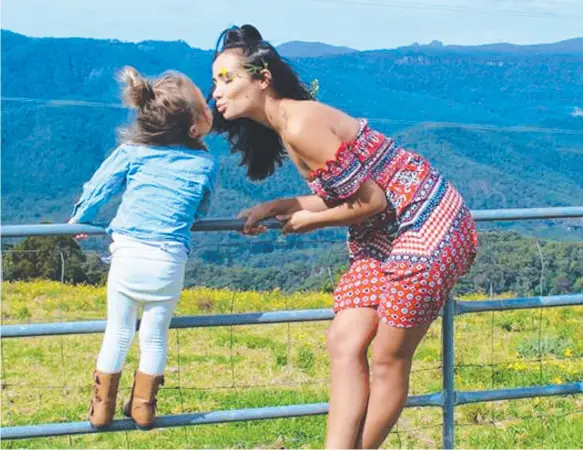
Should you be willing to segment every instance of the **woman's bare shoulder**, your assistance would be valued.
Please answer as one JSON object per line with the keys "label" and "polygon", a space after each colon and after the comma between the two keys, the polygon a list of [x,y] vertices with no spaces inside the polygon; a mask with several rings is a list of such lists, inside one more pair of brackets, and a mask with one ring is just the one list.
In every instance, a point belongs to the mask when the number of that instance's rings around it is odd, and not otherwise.
{"label": "woman's bare shoulder", "polygon": [[358,128],[358,121],[352,117],[340,110],[325,104],[313,101],[296,101],[286,106],[287,120],[283,134],[292,137],[309,131],[315,128],[324,128],[329,130],[343,141],[352,139]]}

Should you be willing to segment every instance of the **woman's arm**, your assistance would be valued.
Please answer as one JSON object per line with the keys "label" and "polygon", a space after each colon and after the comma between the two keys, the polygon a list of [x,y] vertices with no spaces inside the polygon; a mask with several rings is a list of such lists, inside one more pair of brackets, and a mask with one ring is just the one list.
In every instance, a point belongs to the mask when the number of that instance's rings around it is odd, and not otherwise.
{"label": "woman's arm", "polygon": [[296,197],[279,199],[262,203],[241,211],[238,217],[246,219],[243,232],[247,234],[257,234],[266,230],[264,227],[256,226],[258,222],[264,219],[281,215],[290,215],[295,212],[302,210],[314,212],[324,211],[334,205],[315,195],[309,195]]}
{"label": "woman's arm", "polygon": [[[282,220],[288,220],[283,232],[304,232],[323,227],[348,225],[359,222],[386,209],[387,203],[384,191],[373,181],[365,181],[353,195],[345,200],[332,203],[314,195],[310,196],[282,199],[264,203],[242,212],[238,217],[247,219],[244,230],[248,234],[257,234],[265,231],[265,227],[256,226],[257,222],[265,218],[276,216]],[[312,171],[326,166],[326,162],[335,158],[342,141],[317,114],[298,114],[294,119],[290,119],[282,138],[296,155]]]}
{"label": "woman's arm", "polygon": [[[358,223],[383,211],[387,208],[387,201],[384,190],[371,179],[363,182],[355,193],[344,201],[336,205],[329,205],[324,209],[316,211],[299,211],[280,214],[280,219],[289,221],[283,228],[283,232],[304,232],[323,227],[342,226]],[[304,115],[299,117],[294,123],[290,122],[285,139],[302,160],[311,166],[310,170],[314,170],[325,166],[327,161],[335,159],[338,149],[342,144],[339,137],[331,131],[325,123],[319,123],[316,116],[311,118]]]}
{"label": "woman's arm", "polygon": [[357,193],[339,205],[317,212],[301,210],[290,214],[283,214],[276,217],[280,220],[287,221],[281,232],[288,233],[292,232],[299,233],[312,231],[319,228],[350,225],[361,222],[366,219],[386,210],[388,204],[384,190],[373,181],[369,180],[362,184]]}

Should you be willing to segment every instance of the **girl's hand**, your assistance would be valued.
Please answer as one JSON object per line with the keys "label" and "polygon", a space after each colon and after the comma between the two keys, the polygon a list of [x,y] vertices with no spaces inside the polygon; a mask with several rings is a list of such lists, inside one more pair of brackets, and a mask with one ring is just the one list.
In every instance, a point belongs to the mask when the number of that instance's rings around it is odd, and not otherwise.
{"label": "girl's hand", "polygon": [[[74,236],[74,238],[78,240],[84,240],[89,236],[86,234],[79,234]],[[68,224],[75,224],[77,223],[74,219],[70,219],[68,222]]]}

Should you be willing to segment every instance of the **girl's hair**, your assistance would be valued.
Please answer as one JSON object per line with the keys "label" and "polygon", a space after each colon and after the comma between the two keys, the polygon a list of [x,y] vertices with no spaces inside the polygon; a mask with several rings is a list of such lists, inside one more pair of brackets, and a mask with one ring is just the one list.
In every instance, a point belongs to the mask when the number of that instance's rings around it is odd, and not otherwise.
{"label": "girl's hair", "polygon": [[123,141],[160,146],[181,145],[194,149],[207,149],[201,139],[191,137],[189,133],[191,126],[203,112],[205,104],[198,104],[188,90],[192,89],[193,84],[190,79],[181,73],[170,71],[151,81],[145,78],[134,68],[129,66],[123,68],[118,75],[119,81],[126,86],[123,89],[123,99],[125,104],[137,111],[136,120],[128,127],[120,130],[120,136]]}
{"label": "girl's hair", "polygon": [[[312,100],[312,94],[306,85],[302,83],[298,76],[289,64],[283,60],[275,48],[263,39],[258,30],[253,25],[244,25],[240,27],[234,27],[224,30],[219,37],[216,48],[214,60],[224,51],[232,49],[240,50],[244,58],[243,67],[255,79],[263,79],[262,69],[268,69],[271,73],[271,86],[278,97],[299,100]],[[277,132],[256,122],[246,118],[227,120],[218,112],[215,105],[213,109],[214,114],[213,127],[214,131],[220,134],[224,134],[229,142],[232,152],[241,152],[242,156],[241,165],[246,165],[248,177],[253,180],[261,180],[273,174],[277,165],[281,166],[283,160],[285,156],[285,150],[280,137]]]}

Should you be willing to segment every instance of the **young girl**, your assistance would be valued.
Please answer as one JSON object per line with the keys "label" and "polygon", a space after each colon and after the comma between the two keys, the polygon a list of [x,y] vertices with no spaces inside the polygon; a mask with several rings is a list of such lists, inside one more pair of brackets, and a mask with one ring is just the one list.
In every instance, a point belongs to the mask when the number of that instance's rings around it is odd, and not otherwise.
{"label": "young girl", "polygon": [[[228,29],[221,36],[213,65],[214,97],[216,104],[214,128],[227,136],[233,150],[241,152],[250,179],[262,179],[272,174],[286,153],[306,179],[314,195],[270,201],[242,212],[241,216],[246,218],[245,233],[256,234],[264,229],[257,221],[275,216],[285,221],[283,232],[301,233],[324,227],[349,225],[348,246],[351,264],[334,292],[335,317],[328,332],[328,348],[331,358],[331,384],[326,447],[331,448],[373,448],[381,445],[406,403],[411,362],[415,351],[459,277],[469,270],[476,253],[476,234],[471,214],[457,190],[420,155],[400,147],[390,138],[369,127],[366,120],[358,120],[337,109],[311,100],[311,95],[292,69],[253,26]],[[366,351],[374,338],[370,370]],[[399,105],[387,105],[388,112]]]}
{"label": "young girl", "polygon": [[215,159],[207,151],[201,139],[212,127],[212,115],[200,91],[189,78],[179,73],[169,72],[152,81],[145,80],[135,69],[129,67],[122,70],[120,77],[125,84],[124,101],[138,112],[135,123],[123,132],[123,142],[104,162],[85,186],[82,195],[75,207],[70,223],[88,223],[94,219],[101,204],[125,187],[118,211],[107,230],[112,236],[112,260],[107,283],[108,319],[95,373],[89,420],[96,428],[110,424],[113,418],[121,372],[135,333],[138,308],[144,306],[139,333],[140,359],[129,401],[124,408],[125,415],[132,418],[138,427],[146,429],[151,427],[155,415],[157,390],[164,380],[169,325],[183,286],[185,267],[191,239],[190,230],[194,220],[206,212],[217,169]]}

